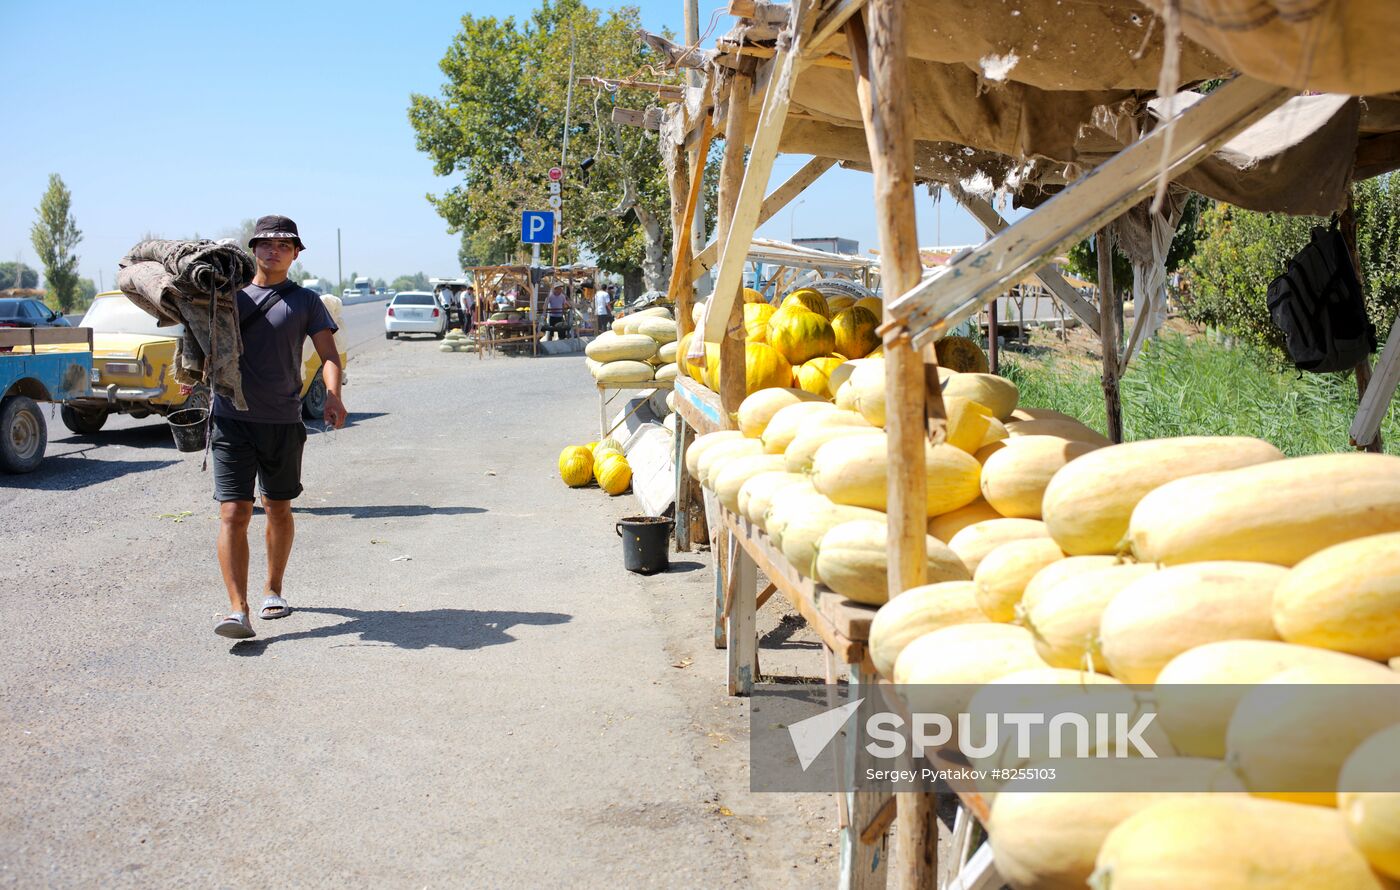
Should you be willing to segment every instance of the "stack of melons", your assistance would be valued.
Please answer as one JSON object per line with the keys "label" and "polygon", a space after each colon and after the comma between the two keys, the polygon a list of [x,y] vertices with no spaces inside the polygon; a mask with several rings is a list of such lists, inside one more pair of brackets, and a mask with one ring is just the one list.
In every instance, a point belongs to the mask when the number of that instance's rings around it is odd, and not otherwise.
{"label": "stack of melons", "polygon": [[446,332],[443,342],[439,344],[439,351],[445,353],[464,352],[474,348],[473,342],[459,329],[453,329]]}
{"label": "stack of melons", "polygon": [[655,307],[622,317],[614,321],[612,330],[603,332],[585,347],[586,363],[597,383],[615,385],[644,384],[650,381],[668,381],[674,379],[677,348],[677,326],[668,309]]}
{"label": "stack of melons", "polygon": [[611,436],[582,446],[568,446],[563,449],[558,460],[558,469],[562,480],[570,487],[583,487],[594,481],[607,493],[614,496],[622,494],[630,487],[632,471],[619,443]]}

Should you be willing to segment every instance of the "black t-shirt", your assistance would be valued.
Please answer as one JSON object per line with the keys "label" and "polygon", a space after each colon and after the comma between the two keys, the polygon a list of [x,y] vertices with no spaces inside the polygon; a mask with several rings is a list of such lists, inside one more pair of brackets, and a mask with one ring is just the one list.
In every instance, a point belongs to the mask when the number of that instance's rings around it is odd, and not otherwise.
{"label": "black t-shirt", "polygon": [[225,397],[215,396],[213,413],[217,416],[264,423],[295,423],[301,420],[302,355],[305,338],[321,331],[338,329],[318,295],[287,280],[272,287],[250,285],[237,293],[239,319],[249,318],[275,292],[281,292],[281,301],[242,331],[243,349],[240,365],[243,390],[248,410],[240,413]]}

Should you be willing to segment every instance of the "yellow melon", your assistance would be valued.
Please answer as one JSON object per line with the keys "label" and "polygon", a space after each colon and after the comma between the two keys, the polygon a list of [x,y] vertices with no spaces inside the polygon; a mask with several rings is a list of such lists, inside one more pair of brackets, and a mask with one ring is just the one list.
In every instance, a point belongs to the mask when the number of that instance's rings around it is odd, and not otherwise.
{"label": "yellow melon", "polygon": [[922,635],[905,646],[894,663],[894,681],[903,686],[911,712],[940,715],[955,721],[958,714],[966,712],[977,686],[1018,671],[1047,666],[1036,653],[1031,634],[1023,628],[1001,623],[974,623],[945,627]]}
{"label": "yellow melon", "polygon": [[752,439],[741,438],[727,442],[722,442],[706,450],[697,461],[698,471],[697,478],[704,487],[713,490],[715,476],[725,465],[738,458],[761,454],[763,450],[760,442]]}
{"label": "yellow melon", "polygon": [[1347,832],[1354,845],[1376,870],[1400,880],[1400,758],[1395,755],[1400,749],[1400,723],[1369,737],[1345,762],[1340,777],[1338,808],[1343,816]]}
{"label": "yellow melon", "polygon": [[960,373],[987,373],[989,369],[987,356],[976,342],[968,338],[959,336],[948,336],[937,341],[935,346],[938,365]]}
{"label": "yellow melon", "polygon": [[592,480],[593,456],[588,448],[577,446],[569,446],[562,450],[558,460],[558,467],[562,480],[570,487],[581,487],[586,485]]}
{"label": "yellow melon", "polygon": [[741,486],[738,501],[739,512],[753,524],[763,527],[764,519],[774,497],[784,489],[799,484],[810,491],[815,492],[806,476],[784,472],[766,472],[751,478]]}
{"label": "yellow melon", "polygon": [[781,550],[785,531],[788,524],[799,517],[812,513],[828,509],[832,504],[831,500],[813,489],[795,486],[781,490],[775,494],[764,518],[763,525],[765,531],[769,536],[774,547]]}
{"label": "yellow melon", "polygon": [[1035,637],[1037,652],[1046,663],[1056,667],[1106,672],[1098,641],[1101,617],[1115,596],[1135,581],[1158,570],[1153,565],[1125,564],[1096,570],[1071,577],[1043,593],[1029,610],[1023,612],[1023,620]]}
{"label": "yellow melon", "polygon": [[749,342],[766,342],[768,322],[777,310],[767,303],[746,303],[743,308],[744,322],[746,337]]}
{"label": "yellow melon", "polygon": [[1112,440],[1078,421],[1063,421],[1051,419],[1019,421],[1010,420],[1004,424],[1010,438],[1033,436],[1054,436],[1074,441],[1087,443],[1100,447],[1113,446]]}
{"label": "yellow melon", "polygon": [[1096,449],[1097,445],[1050,436],[1033,436],[1020,439],[1007,440],[1009,446],[992,454],[983,462],[980,480],[982,496],[998,512],[1007,517],[1040,519],[1044,493],[1053,476],[1066,465]]}
{"label": "yellow melon", "polygon": [[597,480],[601,488],[610,495],[615,496],[622,494],[629,488],[632,475],[631,467],[625,458],[617,455],[611,455],[605,458],[597,475]]}
{"label": "yellow melon", "polygon": [[998,419],[1005,421],[1016,407],[1019,396],[1017,388],[1014,383],[1000,376],[983,373],[956,373],[944,383],[943,392],[947,395],[962,396],[989,407]]}
{"label": "yellow melon", "polygon": [[756,290],[751,288],[745,287],[742,291],[742,299],[745,304],[766,304],[767,301],[763,294]]}
{"label": "yellow melon", "polygon": [[1057,473],[1046,489],[1042,504],[1045,520],[1053,536],[1068,554],[1106,554],[1115,552],[1126,535],[1132,510],[1147,493],[1170,481],[1192,475],[1254,465],[1282,459],[1282,453],[1270,443],[1250,437],[1193,436],[1139,441],[1106,447],[1084,456]]}
{"label": "yellow melon", "polygon": [[880,323],[879,318],[867,309],[854,305],[837,313],[832,320],[836,350],[851,359],[864,357],[881,342],[876,330]]}
{"label": "yellow melon", "polygon": [[[813,577],[840,594],[858,602],[878,605],[888,600],[888,523],[882,515],[877,518],[861,519],[832,526],[817,544]],[[966,568],[952,551],[932,537],[925,535],[925,584],[970,578]]]}
{"label": "yellow melon", "polygon": [[712,473],[713,489],[721,505],[731,512],[737,513],[739,509],[738,498],[742,485],[750,479],[762,473],[780,471],[784,468],[782,456],[759,454],[746,456],[723,462],[718,470]]}
{"label": "yellow melon", "polygon": [[799,389],[776,387],[769,387],[750,394],[741,402],[737,415],[739,428],[743,435],[750,438],[761,438],[769,423],[777,412],[786,407],[797,403],[821,401],[818,397]]}
{"label": "yellow melon", "polygon": [[[833,369],[830,376],[828,394],[834,399],[844,383],[848,381],[851,374],[859,367],[874,360],[870,359],[851,359]],[[850,410],[855,410],[853,406],[843,406]]]}
{"label": "yellow melon", "polygon": [[825,316],[809,310],[800,305],[786,305],[769,319],[768,325],[767,342],[773,346],[790,365],[799,365],[811,359],[831,353],[835,348],[835,339],[831,324]]}
{"label": "yellow melon", "polygon": [[1099,627],[1100,648],[1109,673],[1129,684],[1151,684],[1171,659],[1199,645],[1218,641],[1246,639],[1277,640],[1270,610],[1275,590],[1288,573],[1283,567],[1262,563],[1214,561],[1169,567],[1132,583],[1120,592],[1104,610]]}
{"label": "yellow melon", "polygon": [[838,357],[828,356],[813,358],[794,370],[794,375],[799,388],[812,394],[825,398],[829,390],[830,377],[835,368],[843,364],[845,360]]}
{"label": "yellow melon", "polygon": [[[886,508],[888,492],[888,445],[884,436],[860,436],[834,439],[817,449],[812,462],[813,483],[836,502],[882,510]],[[926,510],[928,515],[939,515],[969,504],[977,498],[980,468],[971,456],[947,444],[925,445],[926,485]]]}
{"label": "yellow melon", "polygon": [[764,430],[762,437],[765,451],[771,454],[782,454],[796,436],[801,423],[819,414],[835,412],[839,409],[827,402],[813,400],[785,406],[773,414]]}
{"label": "yellow melon", "polygon": [[886,415],[885,362],[880,361],[858,366],[838,392],[838,407],[848,407],[840,403],[843,396],[850,400],[850,407],[857,411],[873,425],[880,427],[884,427]]}
{"label": "yellow melon", "polygon": [[927,533],[947,543],[960,531],[970,525],[987,520],[1002,518],[980,495],[977,499],[965,506],[930,518],[927,527]]}
{"label": "yellow melon", "polygon": [[960,557],[974,575],[980,562],[995,548],[1007,542],[1032,538],[1049,538],[1044,523],[1038,520],[1019,518],[997,518],[969,524],[960,530],[948,540],[948,544]]}
{"label": "yellow melon", "polygon": [[988,553],[979,564],[974,578],[977,588],[977,601],[984,614],[992,621],[1007,622],[1014,620],[1017,606],[1027,584],[1044,567],[1066,557],[1054,541],[1046,538],[1032,538],[1007,542]]}
{"label": "yellow melon", "polygon": [[881,606],[871,623],[869,634],[869,650],[872,663],[881,676],[892,679],[898,656],[909,643],[930,632],[953,625],[985,623],[986,619],[976,605],[972,583],[963,579],[928,584],[905,591]]}
{"label": "yellow melon", "polygon": [[883,520],[883,514],[873,510],[832,503],[821,507],[796,514],[784,527],[781,538],[782,551],[789,564],[808,577],[817,577],[816,565],[818,544],[827,532],[843,523],[860,520],[868,521]]}
{"label": "yellow melon", "polygon": [[1269,562],[1290,566],[1321,550],[1348,540],[1400,530],[1400,456],[1366,453],[1340,453],[1293,458],[1173,480],[1149,492],[1136,506],[1129,521],[1128,540],[1138,560],[1173,564],[1218,559]]}
{"label": "yellow melon", "polygon": [[1096,890],[1385,890],[1387,883],[1369,868],[1365,859],[1349,844],[1341,817],[1336,811],[1276,801],[1224,795],[1179,797],[1155,803],[1128,817],[1109,833],[1099,852],[1089,886]]}
{"label": "yellow melon", "polygon": [[828,303],[824,295],[812,288],[800,288],[787,295],[781,302],[780,307],[785,308],[796,306],[804,308],[829,320],[832,314]]}
{"label": "yellow melon", "polygon": [[871,312],[878,318],[883,319],[883,304],[882,300],[876,297],[866,297],[856,301],[855,306],[864,308]]}
{"label": "yellow melon", "polygon": [[699,478],[699,461],[706,450],[722,442],[739,440],[744,438],[744,434],[736,430],[721,430],[696,437],[690,444],[686,451],[685,458],[685,464],[688,475],[694,478]]}
{"label": "yellow melon", "polygon": [[1377,660],[1387,660],[1400,655],[1400,533],[1395,532],[1355,539],[1312,554],[1292,568],[1274,593],[1271,615],[1281,637],[1286,641],[1335,650]]}
{"label": "yellow melon", "polygon": [[870,427],[833,425],[815,428],[807,432],[799,432],[784,451],[784,469],[790,472],[807,472],[811,470],[816,451],[823,445],[832,440],[855,435],[870,435],[879,436],[883,442],[885,438],[883,431]]}
{"label": "yellow melon", "polygon": [[945,396],[943,400],[947,421],[947,433],[946,442],[970,454],[974,454],[981,448],[993,421],[990,409],[963,397]]}

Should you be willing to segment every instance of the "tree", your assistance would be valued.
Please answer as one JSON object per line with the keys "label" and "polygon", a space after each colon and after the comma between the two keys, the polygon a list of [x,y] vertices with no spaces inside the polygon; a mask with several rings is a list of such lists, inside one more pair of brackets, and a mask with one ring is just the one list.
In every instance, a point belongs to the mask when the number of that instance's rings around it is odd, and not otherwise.
{"label": "tree", "polygon": [[97,284],[90,278],[83,277],[78,279],[77,288],[77,300],[74,309],[85,309],[91,304],[97,293]]}
{"label": "tree", "polygon": [[37,288],[39,280],[38,272],[25,264],[20,262],[1,262],[0,267],[0,290],[15,288],[24,288],[28,289]]}
{"label": "tree", "polygon": [[[438,176],[460,175],[461,181],[443,194],[427,196],[453,232],[462,233],[461,259],[464,266],[511,262],[523,256],[519,239],[520,211],[546,205],[546,169],[560,163],[571,51],[576,59],[576,77],[592,75],[614,78],[630,77],[657,61],[635,36],[641,21],[635,6],[598,12],[577,0],[546,0],[525,19],[466,16],[440,64],[446,80],[439,98],[413,94],[408,114],[420,150],[431,158]],[[588,251],[603,267],[626,274],[644,271],[648,287],[664,290],[669,252],[669,192],[655,132],[612,124],[613,106],[642,109],[656,102],[654,95],[624,89],[612,93],[580,86],[575,92],[569,123],[569,154],[564,158],[563,221],[559,244],[561,263]],[[676,76],[651,70],[646,79],[679,82]],[[585,176],[579,165],[587,158],[594,159]]]}
{"label": "tree", "polygon": [[[1190,193],[1187,198],[1166,260],[1166,268],[1169,273],[1177,271],[1192,255],[1201,236],[1198,229],[1198,219],[1202,209],[1208,202],[1205,198],[1195,193]],[[1094,239],[1086,239],[1072,247],[1068,254],[1066,267],[1072,274],[1098,285],[1098,257]],[[1116,293],[1128,293],[1134,281],[1131,262],[1116,243],[1113,258],[1113,275]]]}
{"label": "tree", "polygon": [[50,299],[64,312],[72,310],[77,294],[78,277],[77,272],[78,256],[72,252],[83,237],[71,212],[71,194],[59,174],[50,174],[49,185],[36,211],[38,218],[31,229],[31,242],[45,271],[45,278]]}
{"label": "tree", "polygon": [[425,273],[420,271],[412,275],[401,275],[394,279],[389,287],[397,291],[428,290],[430,286],[428,278]]}
{"label": "tree", "polygon": [[[1327,224],[1324,219],[1252,212],[1216,203],[1202,213],[1199,221],[1200,239],[1195,253],[1183,271],[1188,286],[1181,296],[1184,315],[1193,322],[1214,327],[1254,343],[1274,355],[1280,364],[1286,363],[1282,335],[1269,316],[1266,303],[1267,287],[1308,240],[1312,227]],[[1400,182],[1390,175],[1360,182],[1353,186],[1357,220],[1357,245],[1363,273],[1362,280],[1368,315],[1383,340],[1400,306]]]}
{"label": "tree", "polygon": [[241,221],[238,225],[225,229],[219,237],[233,239],[240,248],[248,250],[248,243],[256,229],[256,220],[249,218]]}

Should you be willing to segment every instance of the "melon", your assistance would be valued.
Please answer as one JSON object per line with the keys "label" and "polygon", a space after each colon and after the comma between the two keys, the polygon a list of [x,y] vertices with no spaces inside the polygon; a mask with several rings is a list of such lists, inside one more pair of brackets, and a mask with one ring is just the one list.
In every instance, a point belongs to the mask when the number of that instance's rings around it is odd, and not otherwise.
{"label": "melon", "polygon": [[1400,655],[1400,533],[1395,532],[1355,539],[1315,553],[1293,566],[1275,592],[1272,603],[1272,620],[1283,640],[1384,661]]}
{"label": "melon", "polygon": [[783,490],[798,484],[815,494],[815,489],[811,487],[810,482],[805,476],[783,472],[769,472],[753,477],[741,486],[739,498],[739,509],[743,516],[757,526],[763,527],[765,518],[774,497]]}
{"label": "melon", "polygon": [[770,421],[777,412],[786,407],[801,402],[815,402],[823,400],[800,389],[776,387],[759,390],[749,395],[741,402],[737,415],[739,428],[745,437],[761,438]]}
{"label": "melon", "polygon": [[[844,384],[848,381],[851,374],[859,367],[877,361],[884,361],[880,359],[860,358],[862,359],[851,359],[832,370],[829,381],[828,395],[835,399]],[[842,406],[852,411],[856,409],[852,406]]]}
{"label": "melon", "polygon": [[678,327],[676,322],[671,319],[659,318],[641,318],[636,325],[636,333],[649,337],[654,340],[660,345],[675,342],[678,337]]}
{"label": "melon", "polygon": [[1007,447],[989,456],[982,464],[980,480],[982,498],[1005,517],[1040,519],[1044,493],[1053,476],[1066,465],[1100,447],[1094,444],[1049,436],[1032,436],[1021,439],[1010,439]]}
{"label": "melon", "polygon": [[[814,428],[804,434],[801,430],[784,451],[785,469],[790,472],[806,472],[811,470],[816,451],[827,442],[836,439],[856,435],[879,436],[882,442],[886,439],[884,432],[867,425],[865,427],[835,425]],[[801,426],[806,427],[806,421]]]}
{"label": "melon", "polygon": [[1091,555],[1089,556],[1069,556],[1046,566],[1035,573],[1024,588],[1020,601],[1015,608],[1018,620],[1033,607],[1043,593],[1069,578],[1092,571],[1125,563],[1119,557],[1104,555]]}
{"label": "melon", "polygon": [[884,515],[876,510],[831,503],[818,508],[801,512],[791,518],[784,527],[781,536],[782,551],[789,564],[808,577],[817,577],[817,552],[818,544],[826,533],[841,524],[857,520],[872,521],[884,521]]}
{"label": "melon", "polygon": [[947,336],[934,343],[938,365],[960,373],[987,373],[989,369],[988,358],[979,345],[969,338],[958,336]]}
{"label": "melon", "polygon": [[706,450],[722,442],[739,440],[744,438],[744,434],[736,430],[721,430],[696,437],[690,444],[685,453],[685,464],[687,472],[692,478],[699,478],[699,460]]}
{"label": "melon", "polygon": [[[877,605],[888,601],[888,524],[884,516],[847,522],[831,527],[817,544],[813,577],[837,593],[858,602]],[[925,585],[948,581],[966,581],[970,576],[965,567],[952,551],[931,536],[925,536]]]}
{"label": "melon", "polygon": [[737,513],[739,509],[738,498],[741,488],[746,481],[762,473],[780,471],[784,468],[782,456],[762,454],[742,457],[722,462],[718,471],[712,474],[714,482],[713,489],[719,502],[732,513]]}
{"label": "melon", "polygon": [[854,370],[849,378],[838,393],[838,406],[843,407],[839,400],[843,396],[850,401],[850,406],[874,426],[883,427],[886,421],[886,384],[885,363],[880,361],[862,365]]}
{"label": "melon", "polygon": [[800,307],[828,319],[831,317],[831,310],[824,295],[812,288],[800,288],[787,295],[781,302],[781,308]]}
{"label": "melon", "polygon": [[970,524],[959,531],[948,540],[949,546],[957,553],[974,576],[981,561],[995,548],[1007,542],[1032,538],[1049,538],[1044,523],[1038,520],[1018,518],[997,518]]}
{"label": "melon", "polygon": [[883,303],[881,299],[873,296],[858,299],[853,305],[864,308],[871,312],[878,318],[883,319]]}
{"label": "melon", "polygon": [[989,408],[962,397],[946,396],[943,400],[947,423],[947,431],[946,442],[970,454],[974,454],[982,447],[994,419]]}
{"label": "melon", "polygon": [[1013,421],[1052,419],[1077,422],[1083,422],[1077,417],[1051,409],[1019,405],[1011,414],[1008,420]]}
{"label": "melon", "polygon": [[1347,833],[1356,848],[1374,868],[1393,878],[1400,879],[1400,758],[1395,755],[1400,749],[1400,723],[1370,737],[1351,754],[1344,764],[1340,776],[1338,808],[1343,817]]}
{"label": "melon", "polygon": [[[766,343],[746,342],[745,347],[745,376],[746,394],[751,394],[765,388],[776,387],[787,387],[791,380],[791,366],[779,352]],[[721,384],[720,355],[718,347],[707,343],[705,383],[711,390],[718,392]]]}
{"label": "melon", "polygon": [[1016,616],[1016,608],[1027,585],[1037,572],[1052,563],[1064,559],[1065,555],[1054,541],[1046,538],[1029,538],[1005,543],[988,553],[979,564],[973,580],[976,584],[978,605],[990,621],[1011,622]]}
{"label": "melon", "polygon": [[837,410],[835,406],[827,402],[811,400],[783,406],[772,414],[762,433],[764,450],[773,454],[782,454],[796,435],[798,427],[803,421],[821,413],[833,412]]}
{"label": "melon", "polygon": [[1018,671],[1047,666],[1037,655],[1031,634],[1022,627],[997,623],[972,623],[945,627],[922,635],[905,646],[894,663],[894,682],[903,686],[910,712],[941,715],[955,722],[958,714],[966,712],[977,686]]}
{"label": "melon", "polygon": [[768,320],[767,343],[774,347],[790,365],[799,365],[813,358],[829,354],[835,350],[835,339],[831,324],[825,316],[798,306],[786,305]]}
{"label": "melon", "polygon": [[1000,788],[992,805],[988,830],[998,873],[1011,887],[1041,890],[1084,890],[1100,850],[1111,831],[1129,817],[1160,801],[1189,796],[1183,789],[1241,790],[1221,761],[1198,758],[1165,758],[1158,760],[1129,759],[1085,760],[1056,763],[1057,781],[1063,781],[1065,787],[1105,789],[1090,791],[1045,790],[1032,780],[1013,781]]}
{"label": "melon", "polygon": [[570,446],[563,449],[558,460],[558,467],[561,478],[569,487],[581,487],[587,485],[592,479],[593,455],[589,449],[581,446]]}
{"label": "melon", "polygon": [[597,480],[601,488],[610,495],[615,496],[622,494],[629,488],[632,474],[631,467],[625,458],[617,455],[609,455],[603,462],[597,473]]}
{"label": "melon", "polygon": [[643,383],[655,379],[655,369],[645,361],[621,360],[614,360],[603,363],[595,374],[595,379],[598,383],[608,385],[619,385]]}
{"label": "melon", "polygon": [[908,644],[930,632],[954,625],[987,623],[977,606],[971,582],[954,580],[933,583],[909,589],[881,605],[870,625],[869,636],[869,653],[874,667],[882,677],[892,678],[898,657]]}
{"label": "melon", "polygon": [[880,344],[880,336],[875,332],[880,323],[879,318],[867,309],[853,305],[837,313],[831,321],[835,340],[835,351],[851,359],[862,358]]}
{"label": "melon", "polygon": [[1015,409],[1019,396],[1018,390],[1014,383],[1000,376],[984,373],[958,373],[953,375],[944,383],[943,390],[944,395],[961,396],[987,406],[999,420],[1006,421]]}
{"label": "melon", "polygon": [[1198,646],[1180,654],[1167,663],[1157,675],[1156,686],[1159,719],[1177,751],[1183,755],[1222,758],[1226,755],[1226,734],[1229,722],[1240,699],[1251,687],[1295,667],[1339,665],[1344,669],[1347,664],[1366,665],[1370,662],[1355,657],[1311,647],[1266,640],[1227,640]]}
{"label": "melon", "polygon": [[1177,797],[1157,802],[1126,818],[1108,834],[1099,852],[1089,884],[1093,890],[1380,890],[1387,886],[1348,841],[1339,812],[1277,801],[1222,795]]}
{"label": "melon", "polygon": [[678,370],[678,375],[683,374],[703,385],[705,383],[703,363],[694,363],[687,361],[689,345],[696,334],[692,332],[682,336],[678,342],[675,360]]}
{"label": "melon", "polygon": [[1059,545],[1070,555],[1116,553],[1127,532],[1132,510],[1147,493],[1169,481],[1193,475],[1254,465],[1283,459],[1282,452],[1266,441],[1248,437],[1192,436],[1141,441],[1105,447],[1082,457],[1058,472],[1047,487],[1042,505],[1047,526]]}
{"label": "melon", "polygon": [[1213,561],[1169,567],[1132,583],[1120,592],[1103,612],[1099,631],[1101,652],[1110,674],[1129,684],[1149,684],[1155,682],[1160,671],[1173,658],[1199,645],[1225,640],[1277,640],[1272,618],[1272,602],[1275,590],[1289,571],[1281,567],[1264,563]]}
{"label": "melon", "polygon": [[1340,769],[1353,751],[1372,735],[1396,723],[1398,689],[1379,691],[1367,687],[1400,685],[1400,674],[1378,664],[1357,658],[1353,664],[1329,663],[1290,668],[1253,687],[1241,697],[1226,731],[1227,758],[1252,794],[1327,807],[1335,806]]}
{"label": "melon", "polygon": [[1400,456],[1366,453],[1341,453],[1294,458],[1173,480],[1146,494],[1131,513],[1127,538],[1137,559],[1172,564],[1220,559],[1270,562],[1290,567],[1318,551],[1357,538],[1400,530]]}
{"label": "melon", "polygon": [[751,342],[766,342],[768,322],[776,311],[775,307],[765,303],[746,303],[743,308],[744,324],[747,340]]}
{"label": "melon", "polygon": [[[888,493],[887,470],[887,441],[885,436],[859,436],[834,439],[817,449],[812,462],[813,481],[818,489],[839,503],[885,510]],[[980,468],[971,456],[947,444],[929,445],[925,444],[926,483],[926,513],[931,516],[949,512],[977,500]]]}
{"label": "melon", "polygon": [[829,499],[812,489],[796,486],[784,489],[775,494],[763,520],[763,528],[770,538],[774,547],[781,550],[785,531],[788,524],[796,518],[811,513],[828,509],[833,504]]}
{"label": "melon", "polygon": [[927,532],[942,541],[948,542],[960,531],[970,525],[992,519],[1003,518],[980,495],[977,499],[965,506],[930,518],[927,527]]}
{"label": "melon", "polygon": [[715,476],[724,466],[735,459],[763,453],[761,443],[754,439],[741,438],[733,441],[720,443],[706,450],[697,461],[698,473],[697,478],[705,488],[713,490]]}
{"label": "melon", "polygon": [[844,363],[844,359],[833,356],[824,356],[809,360],[800,366],[794,368],[795,381],[800,388],[814,395],[825,398],[829,390],[829,384],[832,371]]}
{"label": "melon", "polygon": [[763,294],[752,288],[746,287],[742,289],[742,299],[744,304],[766,304],[767,302]]}
{"label": "melon", "polygon": [[585,354],[596,361],[607,363],[623,360],[645,361],[656,355],[658,350],[657,341],[648,336],[640,334],[626,334],[610,335],[604,334],[596,338],[585,347]]}
{"label": "melon", "polygon": [[1050,419],[1021,421],[1009,420],[1004,424],[1010,438],[1029,436],[1053,436],[1090,444],[1100,447],[1112,446],[1114,441],[1078,421],[1066,421]]}
{"label": "melon", "polygon": [[1035,637],[1036,650],[1046,663],[1056,667],[1106,672],[1098,641],[1101,617],[1110,603],[1125,587],[1158,570],[1153,565],[1126,564],[1100,569],[1075,576],[1046,591],[1024,615],[1023,620]]}

